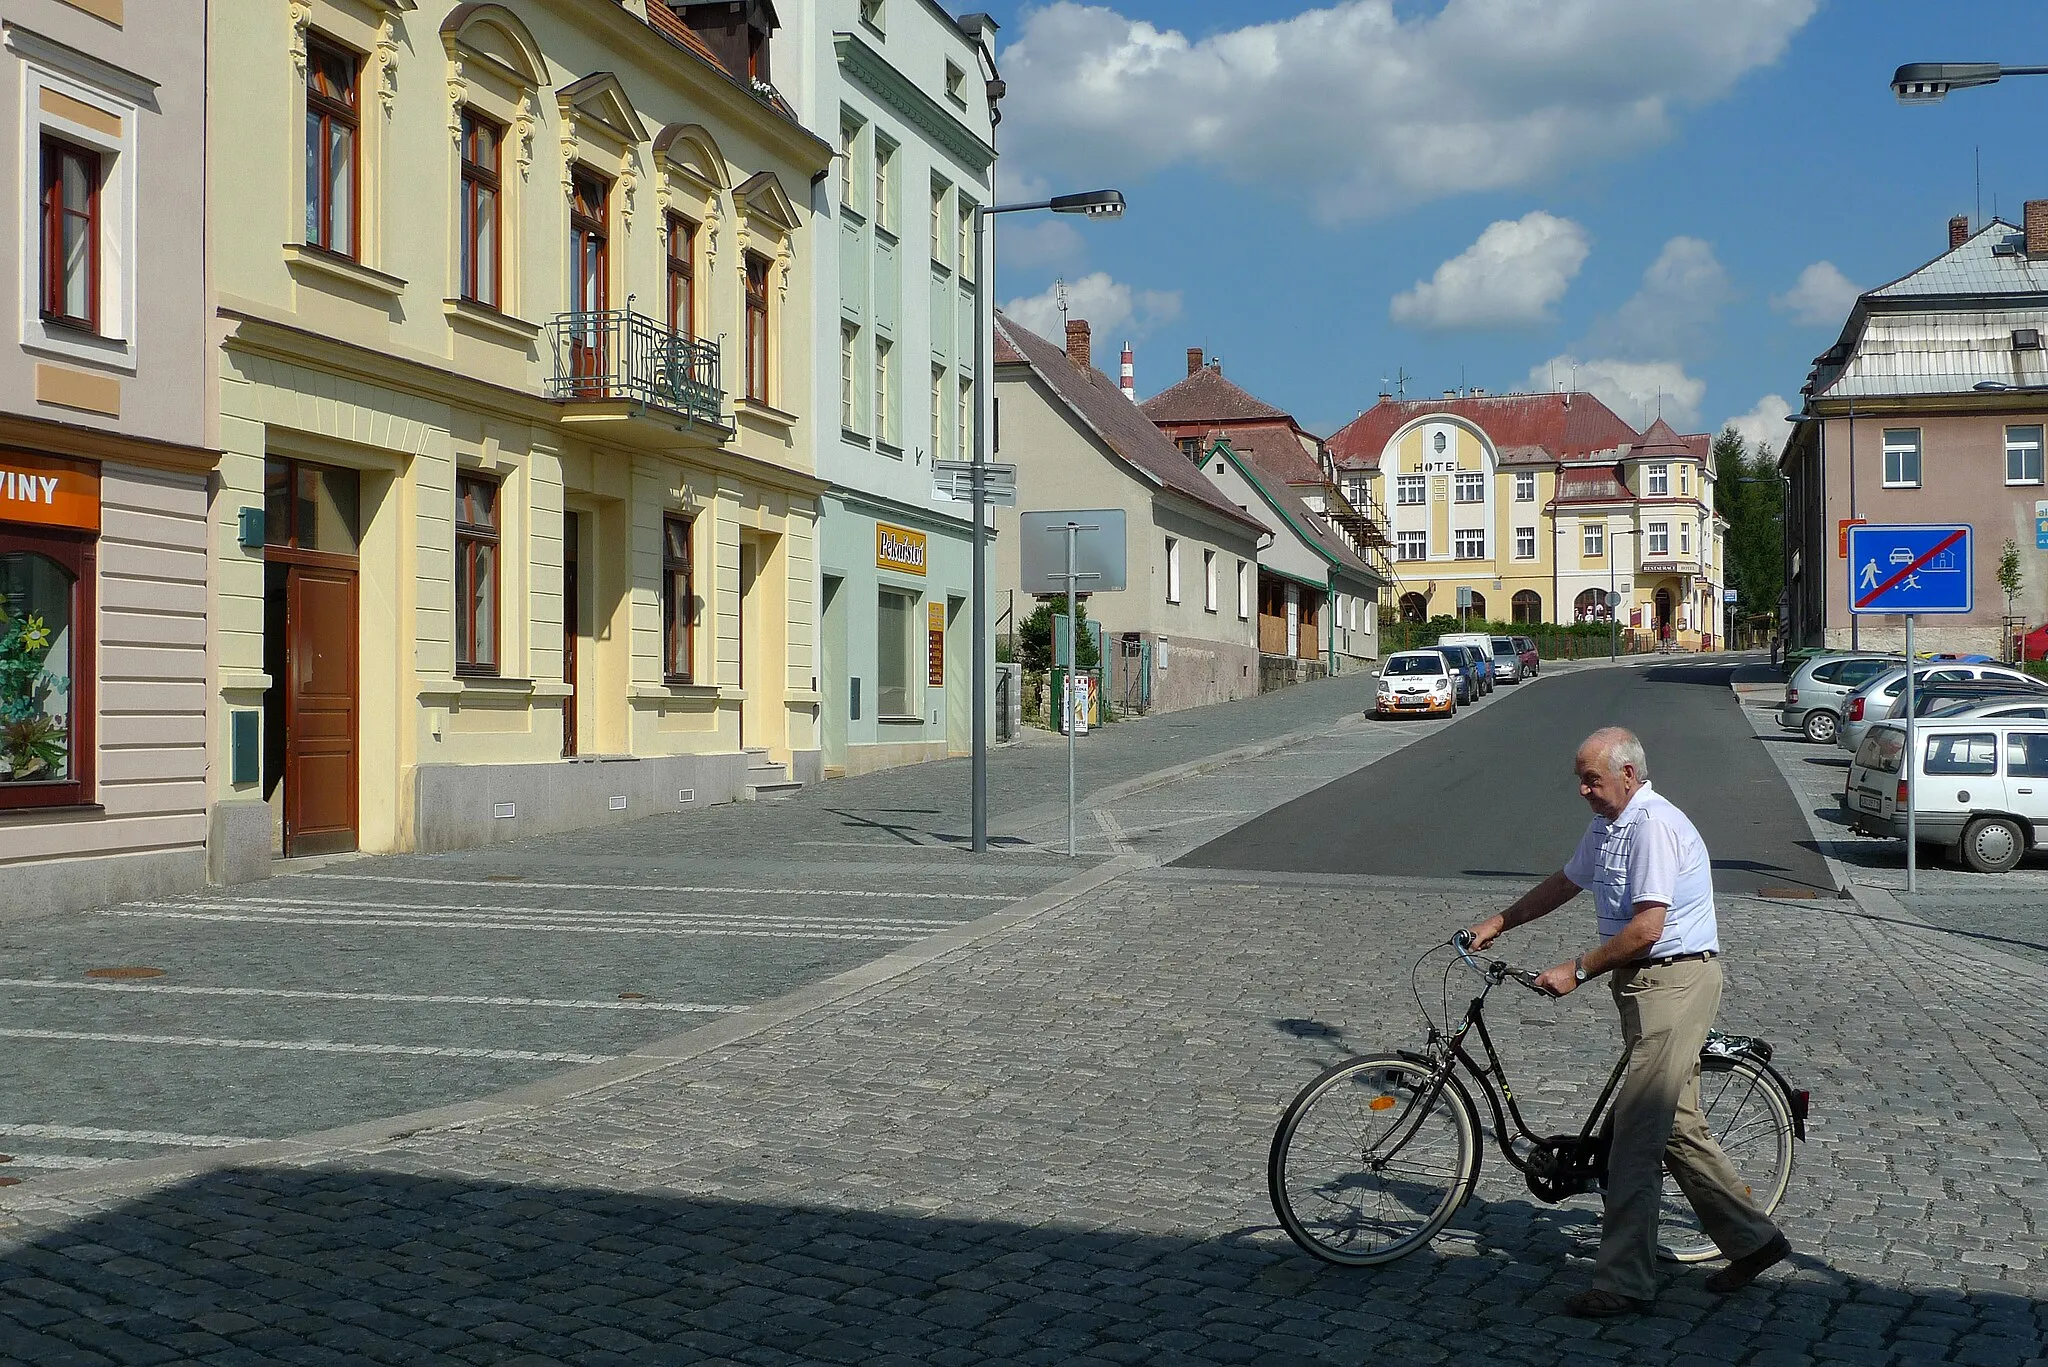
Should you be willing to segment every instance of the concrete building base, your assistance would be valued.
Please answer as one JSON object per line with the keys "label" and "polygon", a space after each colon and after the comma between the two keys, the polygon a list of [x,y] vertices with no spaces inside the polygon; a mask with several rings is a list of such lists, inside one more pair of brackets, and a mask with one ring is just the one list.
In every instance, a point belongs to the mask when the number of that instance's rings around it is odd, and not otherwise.
{"label": "concrete building base", "polygon": [[842,777],[851,777],[887,769],[941,760],[949,757],[948,747],[942,742],[933,743],[914,742],[892,744],[848,745]]}
{"label": "concrete building base", "polygon": [[421,853],[440,852],[627,821],[736,801],[744,796],[748,761],[742,754],[702,756],[600,757],[535,764],[487,765],[420,765],[415,774],[414,849]]}
{"label": "concrete building base", "polygon": [[792,779],[808,787],[823,781],[825,768],[823,750],[799,750],[792,752],[789,770]]}
{"label": "concrete building base", "polygon": [[258,798],[216,800],[209,812],[206,881],[220,885],[240,884],[268,878],[272,872],[272,831],[275,815],[270,805]]}
{"label": "concrete building base", "polygon": [[1282,655],[1262,654],[1260,658],[1259,692],[1264,693],[1297,684],[1326,678],[1330,674],[1327,666],[1322,660],[1311,660]]}
{"label": "concrete building base", "polygon": [[[1971,624],[1938,617],[1917,618],[1914,629],[1914,648],[1917,653],[1985,654],[1995,659],[2003,659],[2000,628],[1995,624]],[[1856,649],[1899,653],[1904,651],[1904,626],[1902,620],[1882,619],[1864,622],[1856,634]],[[1851,650],[1852,631],[1846,626],[1827,629],[1825,647],[1832,650]]]}
{"label": "concrete building base", "polygon": [[207,852],[201,848],[44,860],[0,867],[0,921],[184,894],[204,888],[207,881]]}

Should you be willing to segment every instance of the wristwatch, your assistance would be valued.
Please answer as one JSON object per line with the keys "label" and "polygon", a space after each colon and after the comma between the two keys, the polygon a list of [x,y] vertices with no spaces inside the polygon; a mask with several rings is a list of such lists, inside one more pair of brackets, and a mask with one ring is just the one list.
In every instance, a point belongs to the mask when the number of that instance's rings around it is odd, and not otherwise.
{"label": "wristwatch", "polygon": [[1582,983],[1588,979],[1588,974],[1583,963],[1583,955],[1575,957],[1574,970],[1575,982]]}

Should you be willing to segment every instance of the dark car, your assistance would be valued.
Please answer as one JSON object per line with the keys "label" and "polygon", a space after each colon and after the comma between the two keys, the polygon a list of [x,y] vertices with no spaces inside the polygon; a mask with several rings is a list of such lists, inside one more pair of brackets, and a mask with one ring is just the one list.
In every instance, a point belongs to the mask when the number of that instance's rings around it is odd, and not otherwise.
{"label": "dark car", "polygon": [[1535,678],[1540,672],[1540,654],[1533,638],[1526,636],[1517,636],[1512,638],[1517,645],[1522,661],[1525,678]]}
{"label": "dark car", "polygon": [[1480,666],[1476,658],[1476,652],[1469,647],[1439,644],[1434,648],[1448,660],[1456,674],[1459,705],[1466,705],[1478,700],[1481,692]]}

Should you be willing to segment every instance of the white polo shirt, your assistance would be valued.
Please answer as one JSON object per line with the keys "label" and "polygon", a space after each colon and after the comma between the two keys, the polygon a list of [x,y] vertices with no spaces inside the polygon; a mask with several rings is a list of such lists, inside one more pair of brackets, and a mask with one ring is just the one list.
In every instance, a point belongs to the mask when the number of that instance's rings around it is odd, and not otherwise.
{"label": "white polo shirt", "polygon": [[1638,903],[1660,902],[1668,907],[1662,936],[1643,956],[1650,959],[1719,949],[1710,856],[1695,827],[1680,809],[1656,793],[1646,781],[1615,820],[1595,816],[1563,872],[1573,884],[1595,895],[1602,938],[1619,932],[1633,917]]}

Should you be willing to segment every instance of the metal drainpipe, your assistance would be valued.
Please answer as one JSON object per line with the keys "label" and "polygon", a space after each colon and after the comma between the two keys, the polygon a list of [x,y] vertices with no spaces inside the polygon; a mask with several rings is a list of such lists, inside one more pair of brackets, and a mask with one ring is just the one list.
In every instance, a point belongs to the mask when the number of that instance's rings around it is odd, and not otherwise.
{"label": "metal drainpipe", "polygon": [[1337,602],[1335,567],[1330,567],[1326,573],[1326,607],[1329,620],[1328,670],[1331,677],[1337,676],[1336,658]]}

